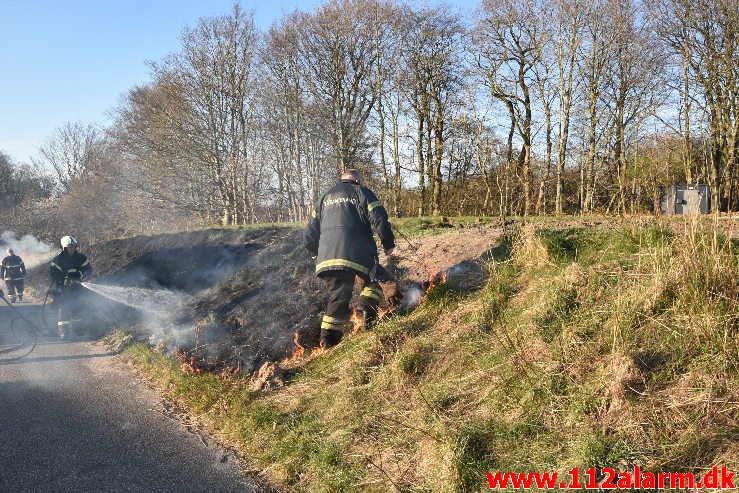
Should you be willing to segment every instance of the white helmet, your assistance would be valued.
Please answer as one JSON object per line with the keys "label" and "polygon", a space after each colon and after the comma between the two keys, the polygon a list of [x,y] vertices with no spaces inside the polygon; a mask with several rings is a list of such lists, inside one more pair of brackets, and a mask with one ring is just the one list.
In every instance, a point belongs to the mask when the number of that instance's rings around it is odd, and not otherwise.
{"label": "white helmet", "polygon": [[61,240],[61,246],[64,248],[72,246],[77,246],[78,242],[74,237],[70,236],[64,236]]}

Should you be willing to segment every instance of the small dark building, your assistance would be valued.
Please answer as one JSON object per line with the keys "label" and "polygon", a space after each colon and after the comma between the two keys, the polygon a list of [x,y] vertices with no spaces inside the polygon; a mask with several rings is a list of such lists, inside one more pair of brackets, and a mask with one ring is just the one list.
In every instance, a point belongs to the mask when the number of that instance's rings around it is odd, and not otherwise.
{"label": "small dark building", "polygon": [[683,215],[706,214],[710,213],[710,190],[708,184],[679,184],[666,187],[660,187],[660,206],[663,215]]}

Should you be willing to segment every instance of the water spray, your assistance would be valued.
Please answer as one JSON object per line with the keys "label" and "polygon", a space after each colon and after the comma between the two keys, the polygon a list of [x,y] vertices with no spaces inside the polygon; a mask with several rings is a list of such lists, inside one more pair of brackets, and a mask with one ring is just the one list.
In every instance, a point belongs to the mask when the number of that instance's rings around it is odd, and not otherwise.
{"label": "water spray", "polygon": [[171,316],[172,311],[191,302],[195,299],[186,293],[163,289],[158,290],[134,287],[123,287],[82,282],[81,286],[109,299],[128,306],[143,312],[151,312],[155,313],[164,312]]}

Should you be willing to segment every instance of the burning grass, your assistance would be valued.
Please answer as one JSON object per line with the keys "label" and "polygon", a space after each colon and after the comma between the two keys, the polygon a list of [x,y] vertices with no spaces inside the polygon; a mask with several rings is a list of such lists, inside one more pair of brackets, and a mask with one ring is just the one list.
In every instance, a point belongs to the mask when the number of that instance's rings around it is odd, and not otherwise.
{"label": "burning grass", "polygon": [[684,235],[657,228],[626,228],[609,231],[527,229],[511,240],[511,256],[488,263],[488,281],[476,291],[442,282],[429,290],[414,311],[384,317],[372,332],[359,331],[320,356],[293,354],[284,364],[283,385],[255,387],[250,377],[182,373],[176,363],[134,343],[125,351],[147,375],[169,390],[171,396],[205,417],[218,435],[241,448],[250,463],[288,491],[384,492],[389,491],[485,491],[484,472],[565,471],[575,467],[613,467],[625,471],[637,465],[649,471],[701,472],[712,465],[739,468],[739,406],[736,335],[739,328],[739,270],[735,243],[711,228],[687,223]]}

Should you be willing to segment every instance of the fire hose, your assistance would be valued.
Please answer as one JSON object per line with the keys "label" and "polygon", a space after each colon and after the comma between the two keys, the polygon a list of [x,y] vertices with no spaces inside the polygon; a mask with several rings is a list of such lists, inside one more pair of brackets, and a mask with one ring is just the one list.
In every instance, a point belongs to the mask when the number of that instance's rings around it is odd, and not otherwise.
{"label": "fire hose", "polygon": [[[15,330],[16,324],[19,320],[23,320],[29,325],[32,336],[32,343],[27,351],[22,356],[16,356],[10,359],[22,359],[29,355],[35,348],[38,342],[38,337],[39,329],[32,321],[16,309],[4,296],[4,292],[0,288],[0,299],[8,305],[17,315],[11,320],[10,329],[15,339],[20,340]],[[21,340],[19,343],[13,346],[0,350],[0,354],[13,352],[25,346],[28,343]]]}
{"label": "fire hose", "polygon": [[430,270],[425,265],[424,260],[420,255],[418,248],[414,245],[406,235],[399,230],[396,226],[391,223],[391,226],[394,232],[400,236],[408,243],[412,250],[414,254],[419,260],[419,262],[423,264],[426,270]]}

